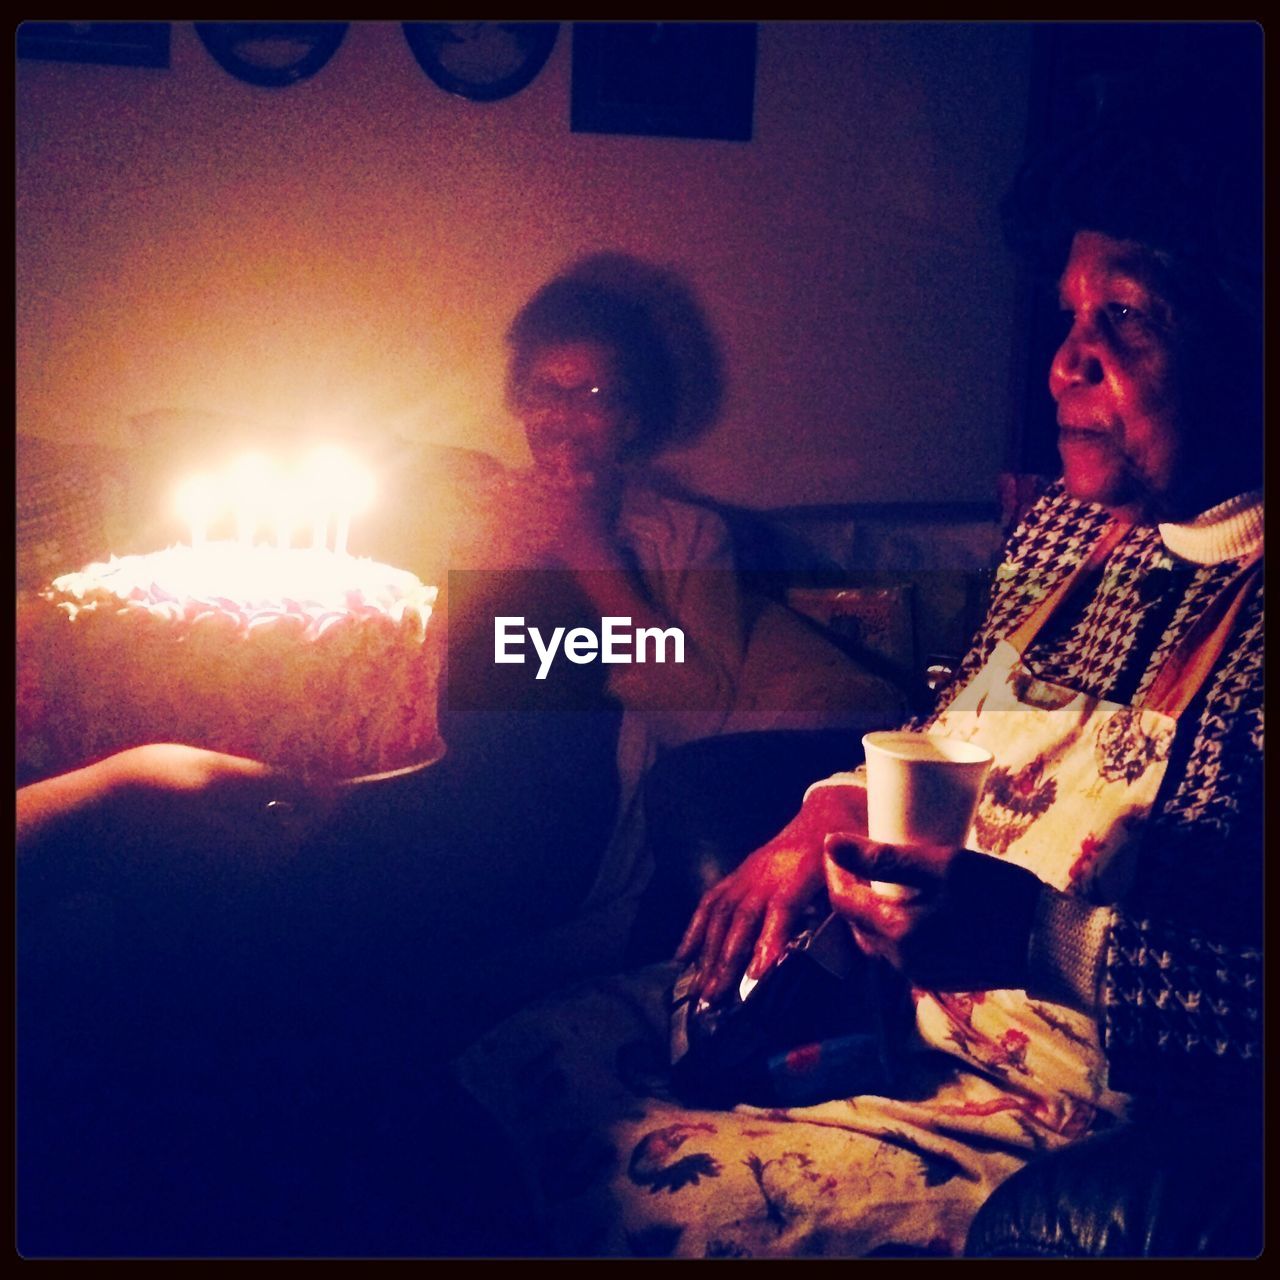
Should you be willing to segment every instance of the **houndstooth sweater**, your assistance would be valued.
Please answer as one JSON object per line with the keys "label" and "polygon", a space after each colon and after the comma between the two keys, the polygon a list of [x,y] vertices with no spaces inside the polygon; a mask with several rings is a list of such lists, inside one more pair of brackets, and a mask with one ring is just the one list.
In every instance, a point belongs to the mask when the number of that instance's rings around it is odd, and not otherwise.
{"label": "houndstooth sweater", "polygon": [[[1116,910],[1101,912],[1045,894],[1059,944],[1088,966],[1089,931],[1101,973],[1099,1010],[1113,1087],[1150,1099],[1229,1099],[1255,1089],[1261,1077],[1263,594],[1260,586],[1243,608],[1234,634],[1212,674],[1181,718],[1163,784],[1142,838],[1137,883]],[[1112,553],[1100,580],[1053,619],[1025,655],[1041,678],[1129,704],[1146,693],[1164,659],[1215,593],[1241,565],[1238,556],[1201,566],[1171,554],[1159,528],[1135,525]],[[1074,500],[1057,483],[1037,502],[1008,543],[983,626],[934,712],[940,712],[1044,593],[1060,583],[1091,549],[1108,520],[1106,509]]]}

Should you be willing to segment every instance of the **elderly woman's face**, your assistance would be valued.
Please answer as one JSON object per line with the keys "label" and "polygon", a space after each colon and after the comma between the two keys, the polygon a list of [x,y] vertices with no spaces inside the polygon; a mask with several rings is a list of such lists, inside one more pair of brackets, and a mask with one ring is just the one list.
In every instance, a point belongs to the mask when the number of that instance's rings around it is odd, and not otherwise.
{"label": "elderly woman's face", "polygon": [[593,474],[615,465],[633,427],[626,389],[622,384],[613,352],[605,344],[584,341],[560,344],[543,349],[533,360],[517,406],[531,452],[537,465]]}
{"label": "elderly woman's face", "polygon": [[1207,441],[1193,439],[1192,406],[1185,388],[1188,382],[1183,328],[1154,253],[1138,244],[1091,231],[1077,232],[1060,284],[1061,305],[1070,318],[1070,329],[1052,361],[1048,385],[1058,407],[1059,443],[1066,487],[1072,495],[1139,518],[1162,519],[1186,517],[1223,498],[1203,493],[1196,462]]}

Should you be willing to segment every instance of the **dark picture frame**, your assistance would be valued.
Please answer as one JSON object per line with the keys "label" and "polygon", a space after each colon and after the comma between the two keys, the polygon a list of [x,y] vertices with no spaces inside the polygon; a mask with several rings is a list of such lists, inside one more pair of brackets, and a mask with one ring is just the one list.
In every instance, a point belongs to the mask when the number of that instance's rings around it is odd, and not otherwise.
{"label": "dark picture frame", "polygon": [[[260,87],[281,88],[290,86],[313,76],[327,64],[342,43],[350,24],[343,22],[233,22],[197,22],[193,25],[205,49],[223,69],[243,82]],[[281,54],[290,53],[290,61],[284,61]],[[264,57],[263,49],[272,51]]]}
{"label": "dark picture frame", "polygon": [[170,64],[170,44],[171,22],[63,22],[25,21],[17,27],[15,49],[17,58],[141,67],[168,68]]}
{"label": "dark picture frame", "polygon": [[742,141],[752,139],[758,23],[701,22],[575,22],[573,28],[571,108],[571,131],[580,132]]}
{"label": "dark picture frame", "polygon": [[403,22],[403,33],[418,65],[433,82],[446,92],[478,102],[493,102],[514,95],[533,81],[547,62],[556,42],[560,23],[551,22],[471,23]]}

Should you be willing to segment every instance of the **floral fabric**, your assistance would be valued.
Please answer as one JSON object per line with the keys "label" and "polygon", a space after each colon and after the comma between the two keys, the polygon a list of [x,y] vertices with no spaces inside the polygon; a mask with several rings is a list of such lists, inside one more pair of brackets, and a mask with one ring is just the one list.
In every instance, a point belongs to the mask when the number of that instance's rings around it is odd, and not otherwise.
{"label": "floral fabric", "polygon": [[[1009,643],[1001,642],[984,668],[937,719],[931,731],[985,745],[995,756],[966,844],[970,848],[1015,862],[1055,888],[1105,904],[1124,897],[1133,873],[1134,833],[1140,830],[1160,789],[1176,725],[1169,716],[1148,708],[1129,708],[1036,679]],[[1095,1020],[1064,1006],[1032,999],[1022,990],[998,990],[966,994],[917,992],[917,1024],[926,1044],[960,1053],[978,1067],[1033,1095],[1062,1124],[1089,1127],[1096,1109],[1123,1117],[1128,1099],[1108,1089],[1106,1060]]]}
{"label": "floral fabric", "polygon": [[665,997],[675,976],[674,965],[664,965],[589,985],[518,1014],[469,1050],[458,1067],[461,1079],[516,1140],[524,1175],[557,1250],[567,1256],[673,1256],[686,1257],[845,1256],[886,1252],[944,1256],[961,1253],[969,1222],[989,1193],[1036,1149],[1060,1145],[1072,1135],[1056,1130],[1056,1118],[1038,1115],[1033,1102],[973,1073],[953,1071],[945,1057],[920,1055],[907,1089],[919,1101],[858,1097],[803,1108],[695,1110],[676,1102],[667,1091],[668,1029]]}

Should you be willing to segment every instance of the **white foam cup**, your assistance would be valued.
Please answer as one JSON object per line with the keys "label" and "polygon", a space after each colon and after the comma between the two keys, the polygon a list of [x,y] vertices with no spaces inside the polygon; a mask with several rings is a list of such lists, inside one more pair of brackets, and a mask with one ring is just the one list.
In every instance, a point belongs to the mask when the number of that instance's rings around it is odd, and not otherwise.
{"label": "white foam cup", "polygon": [[993,757],[987,749],[966,741],[927,734],[899,731],[877,731],[862,736],[866,766],[868,836],[876,842],[901,847],[935,846],[959,847],[964,844]]}

